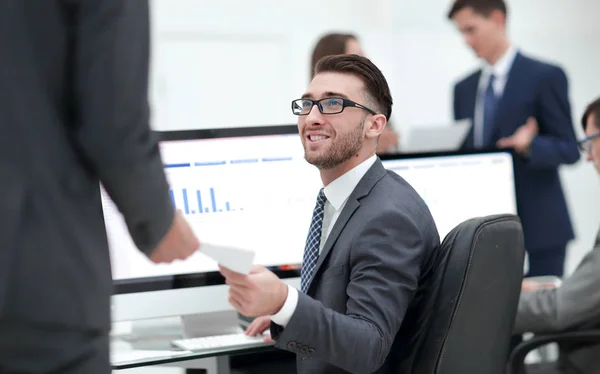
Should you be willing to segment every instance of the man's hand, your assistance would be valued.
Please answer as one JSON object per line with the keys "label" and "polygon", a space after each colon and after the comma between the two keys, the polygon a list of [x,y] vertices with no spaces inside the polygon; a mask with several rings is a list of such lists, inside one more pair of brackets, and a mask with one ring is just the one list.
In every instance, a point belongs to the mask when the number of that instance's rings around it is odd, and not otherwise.
{"label": "man's hand", "polygon": [[200,246],[199,240],[196,238],[189,225],[179,210],[177,211],[172,224],[169,230],[149,257],[154,263],[169,263],[177,259],[185,259],[194,253]]}
{"label": "man's hand", "polygon": [[536,291],[542,289],[551,289],[556,288],[556,285],[551,283],[540,283],[535,281],[529,280],[523,280],[522,285],[522,291],[525,292],[531,292]]}
{"label": "man's hand", "polygon": [[[262,316],[255,318],[252,322],[248,327],[245,332],[246,335],[251,336],[256,336],[261,335],[269,328],[271,321],[270,316]],[[267,344],[274,344],[275,342],[270,335],[264,334],[264,342]]]}
{"label": "man's hand", "polygon": [[529,117],[526,123],[517,129],[513,135],[509,137],[499,139],[497,143],[497,148],[512,148],[519,153],[526,155],[530,148],[532,142],[535,137],[539,131],[539,127],[537,122],[535,118]]}
{"label": "man's hand", "polygon": [[531,292],[536,291],[539,287],[539,283],[533,281],[523,280],[522,285],[522,292]]}
{"label": "man's hand", "polygon": [[229,294],[229,303],[244,316],[255,317],[276,314],[282,307],[287,297],[288,288],[275,274],[263,267],[254,265],[249,275],[246,275],[234,272],[222,266],[219,266],[221,274],[226,278],[226,284],[230,285]]}

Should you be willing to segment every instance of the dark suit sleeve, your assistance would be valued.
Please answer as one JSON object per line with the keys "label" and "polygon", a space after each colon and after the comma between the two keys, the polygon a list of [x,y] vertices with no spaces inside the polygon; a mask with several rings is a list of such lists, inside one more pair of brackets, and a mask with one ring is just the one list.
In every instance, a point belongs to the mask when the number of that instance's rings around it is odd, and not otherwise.
{"label": "dark suit sleeve", "polygon": [[426,241],[424,237],[410,218],[397,211],[385,210],[379,215],[369,220],[364,229],[356,234],[351,250],[349,282],[346,289],[339,292],[346,292],[348,296],[346,315],[327,308],[320,302],[300,292],[295,312],[284,329],[273,325],[271,330],[276,341],[276,347],[287,350],[334,365],[352,373],[370,373],[376,371],[385,361],[411,300],[417,289],[422,259],[425,251]]}
{"label": "dark suit sleeve", "polygon": [[455,85],[453,89],[453,117],[455,121],[460,120],[459,107],[460,109],[459,102],[459,96],[458,89],[459,91],[458,85]]}
{"label": "dark suit sleeve", "polygon": [[532,143],[527,163],[532,167],[541,168],[555,168],[562,164],[574,164],[580,156],[574,131],[571,114],[571,108],[568,97],[568,83],[567,78],[563,70],[559,68],[552,68],[542,79],[537,111],[538,115],[537,121],[540,127],[540,133]]}
{"label": "dark suit sleeve", "polygon": [[133,239],[138,248],[147,253],[153,250],[170,226],[174,215],[174,209],[168,193],[168,188],[158,147],[149,127],[149,107],[147,94],[149,61],[149,6],[146,0],[83,0],[72,3],[77,15],[74,49],[75,96],[77,100],[78,127],[75,131],[75,139],[87,159],[100,178],[105,188],[124,216]]}
{"label": "dark suit sleeve", "polygon": [[554,333],[572,329],[600,318],[600,271],[600,246],[597,246],[594,250],[586,255],[572,275],[564,280],[561,286],[555,289],[545,289],[532,292],[523,292],[520,298],[515,326],[515,333],[533,332],[541,334]]}

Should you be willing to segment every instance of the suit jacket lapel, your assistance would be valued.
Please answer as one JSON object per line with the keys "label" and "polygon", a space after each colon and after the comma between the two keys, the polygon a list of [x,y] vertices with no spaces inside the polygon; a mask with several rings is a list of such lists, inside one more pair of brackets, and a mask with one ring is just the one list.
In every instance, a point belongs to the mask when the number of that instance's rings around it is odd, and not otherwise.
{"label": "suit jacket lapel", "polygon": [[335,223],[330,233],[320,254],[314,271],[308,287],[309,290],[311,285],[324,261],[327,257],[344,228],[351,217],[360,205],[360,199],[367,195],[375,185],[387,172],[378,158],[375,163],[367,172],[360,181],[354,190],[350,195],[343,209]]}

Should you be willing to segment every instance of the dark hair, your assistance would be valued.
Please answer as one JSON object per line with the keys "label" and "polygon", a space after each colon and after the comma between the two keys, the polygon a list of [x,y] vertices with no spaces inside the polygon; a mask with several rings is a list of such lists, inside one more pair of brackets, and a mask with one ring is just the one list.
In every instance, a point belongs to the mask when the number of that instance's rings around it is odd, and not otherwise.
{"label": "dark hair", "polygon": [[315,74],[315,67],[318,61],[323,57],[333,55],[345,54],[347,41],[353,39],[358,40],[356,36],[352,34],[330,33],[321,37],[314,48],[311,60],[311,79]]}
{"label": "dark hair", "polygon": [[496,10],[501,11],[506,18],[508,12],[506,4],[504,0],[455,0],[448,14],[448,19],[453,19],[456,13],[466,8],[472,8],[475,13],[483,16],[488,17],[492,12]]}
{"label": "dark hair", "polygon": [[365,85],[369,100],[373,100],[379,111],[389,120],[391,115],[393,102],[390,90],[387,82],[382,72],[368,58],[356,55],[333,55],[321,58],[317,63],[315,69],[315,74],[326,72],[331,72],[351,74],[356,76],[362,80]]}
{"label": "dark hair", "polygon": [[592,114],[594,117],[594,124],[599,131],[600,129],[600,97],[588,105],[582,117],[581,123],[585,132],[587,125],[588,119]]}

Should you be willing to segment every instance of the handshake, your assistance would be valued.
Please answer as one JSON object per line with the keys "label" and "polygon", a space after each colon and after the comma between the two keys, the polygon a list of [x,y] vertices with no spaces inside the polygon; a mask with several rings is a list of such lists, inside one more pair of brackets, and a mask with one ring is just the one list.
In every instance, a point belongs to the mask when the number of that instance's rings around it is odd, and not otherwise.
{"label": "handshake", "polygon": [[172,224],[165,236],[163,237],[154,250],[149,256],[150,260],[156,263],[169,263],[178,259],[183,260],[190,256],[200,247],[200,243],[193,232],[188,223],[180,211],[176,211]]}

